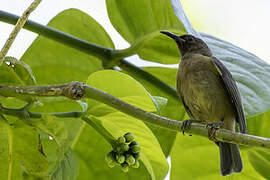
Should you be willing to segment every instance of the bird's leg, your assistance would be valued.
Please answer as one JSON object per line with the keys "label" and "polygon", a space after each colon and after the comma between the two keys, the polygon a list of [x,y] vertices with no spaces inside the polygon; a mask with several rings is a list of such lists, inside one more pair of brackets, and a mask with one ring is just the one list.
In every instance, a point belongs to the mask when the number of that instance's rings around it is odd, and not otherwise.
{"label": "bird's leg", "polygon": [[181,130],[184,136],[185,132],[185,130],[189,130],[191,128],[191,124],[194,123],[200,123],[202,122],[198,120],[188,119],[189,120],[184,120],[181,127]]}
{"label": "bird's leg", "polygon": [[217,141],[215,137],[216,135],[216,130],[218,130],[224,123],[223,121],[219,121],[219,122],[208,123],[206,126],[207,129],[208,127],[208,136],[209,140],[216,141]]}

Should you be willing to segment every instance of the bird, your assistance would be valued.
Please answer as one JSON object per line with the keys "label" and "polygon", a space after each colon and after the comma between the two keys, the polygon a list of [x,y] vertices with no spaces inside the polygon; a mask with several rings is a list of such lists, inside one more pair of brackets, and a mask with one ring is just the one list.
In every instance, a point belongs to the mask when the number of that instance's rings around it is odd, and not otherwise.
{"label": "bird", "polygon": [[[190,128],[190,124],[194,122],[200,122],[208,125],[211,127],[217,127],[229,130],[235,132],[235,125],[237,122],[240,132],[246,134],[247,132],[247,128],[242,101],[238,87],[230,72],[218,58],[214,57],[208,45],[201,39],[190,34],[187,34],[179,36],[167,31],[159,31],[163,34],[167,35],[175,41],[181,54],[181,60],[179,64],[176,80],[176,85],[179,96],[186,111],[190,118],[190,120],[184,120],[182,127],[183,133],[186,128]],[[230,175],[232,173],[238,173],[242,171],[243,165],[238,145],[230,143],[218,141],[214,141],[219,148],[220,156],[220,170],[222,176]]]}

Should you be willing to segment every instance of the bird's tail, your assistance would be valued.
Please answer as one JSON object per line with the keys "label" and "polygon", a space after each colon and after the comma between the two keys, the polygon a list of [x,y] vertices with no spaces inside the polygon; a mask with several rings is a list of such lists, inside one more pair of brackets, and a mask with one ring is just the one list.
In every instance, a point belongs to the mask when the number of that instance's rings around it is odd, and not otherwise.
{"label": "bird's tail", "polygon": [[234,172],[241,172],[241,171],[243,168],[243,166],[240,154],[239,148],[237,144],[233,144],[222,142],[217,142],[218,147],[219,145],[220,155],[220,160],[221,174],[224,176],[228,175]]}

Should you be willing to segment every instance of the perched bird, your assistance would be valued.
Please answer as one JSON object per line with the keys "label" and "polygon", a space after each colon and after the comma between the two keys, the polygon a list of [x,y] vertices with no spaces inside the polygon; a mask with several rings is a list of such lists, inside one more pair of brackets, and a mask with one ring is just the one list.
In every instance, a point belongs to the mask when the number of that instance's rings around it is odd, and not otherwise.
{"label": "perched bird", "polygon": [[[184,125],[183,130],[191,125],[191,123],[196,120],[211,126],[220,125],[220,127],[228,130],[235,131],[235,122],[239,124],[240,133],[246,133],[246,122],[243,110],[240,94],[235,81],[226,67],[217,58],[213,56],[211,51],[205,42],[198,38],[188,34],[182,36],[178,36],[166,31],[160,31],[164,34],[173,39],[177,44],[182,57],[179,66],[177,77],[177,90],[187,113],[190,116],[191,120],[187,120],[182,124]],[[228,175],[234,172],[241,172],[243,166],[238,145],[234,144],[216,141],[217,146],[218,145],[220,152],[220,163],[221,173],[223,176]]]}

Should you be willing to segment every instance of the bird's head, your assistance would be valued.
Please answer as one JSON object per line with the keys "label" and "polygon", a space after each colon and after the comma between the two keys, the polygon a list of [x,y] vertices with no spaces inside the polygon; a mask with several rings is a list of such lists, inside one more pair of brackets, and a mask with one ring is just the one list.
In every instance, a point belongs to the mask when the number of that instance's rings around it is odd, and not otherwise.
{"label": "bird's head", "polygon": [[187,53],[196,53],[201,54],[207,56],[212,56],[211,50],[210,50],[205,42],[199,38],[196,37],[192,35],[186,34],[187,35],[178,36],[172,33],[165,31],[159,31],[162,33],[168,36],[173,39],[174,39],[177,44],[181,54],[183,56]]}

